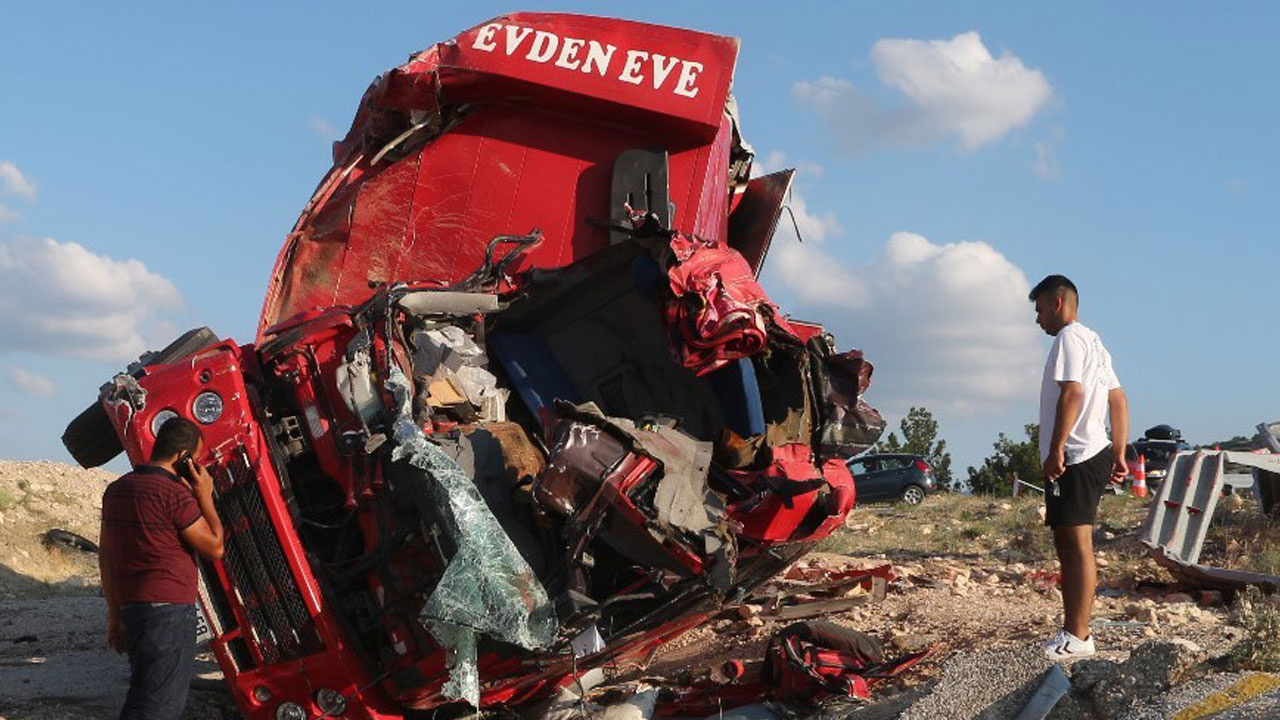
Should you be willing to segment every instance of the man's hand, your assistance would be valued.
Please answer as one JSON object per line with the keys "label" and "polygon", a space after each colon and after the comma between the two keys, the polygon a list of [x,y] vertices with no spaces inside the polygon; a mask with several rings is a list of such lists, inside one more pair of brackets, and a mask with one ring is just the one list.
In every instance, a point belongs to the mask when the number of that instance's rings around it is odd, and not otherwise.
{"label": "man's hand", "polygon": [[1055,481],[1065,473],[1065,449],[1060,448],[1051,450],[1049,456],[1044,464],[1043,471],[1045,478],[1049,481]]}
{"label": "man's hand", "polygon": [[187,459],[185,471],[182,476],[183,481],[197,498],[204,497],[211,497],[213,490],[213,478],[206,467],[198,463],[193,459]]}
{"label": "man's hand", "polygon": [[1127,463],[1123,451],[1113,454],[1113,460],[1111,476],[1112,482],[1117,483],[1121,483],[1129,473]]}
{"label": "man's hand", "polygon": [[117,653],[123,653],[126,651],[124,623],[117,613],[110,613],[107,622],[107,645]]}

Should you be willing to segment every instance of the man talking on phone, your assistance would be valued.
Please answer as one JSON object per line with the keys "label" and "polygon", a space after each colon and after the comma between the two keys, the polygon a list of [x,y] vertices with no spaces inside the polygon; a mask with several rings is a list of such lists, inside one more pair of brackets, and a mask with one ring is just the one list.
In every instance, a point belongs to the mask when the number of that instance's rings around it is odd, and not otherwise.
{"label": "man talking on phone", "polygon": [[157,434],[150,461],[111,483],[103,495],[99,558],[102,587],[108,610],[107,643],[115,651],[128,653],[131,682],[119,720],[177,720],[184,711],[195,652],[197,568],[194,552],[211,561],[222,558],[224,533],[214,505],[212,476],[194,459],[203,455],[203,440],[197,424],[177,416],[165,422]]}

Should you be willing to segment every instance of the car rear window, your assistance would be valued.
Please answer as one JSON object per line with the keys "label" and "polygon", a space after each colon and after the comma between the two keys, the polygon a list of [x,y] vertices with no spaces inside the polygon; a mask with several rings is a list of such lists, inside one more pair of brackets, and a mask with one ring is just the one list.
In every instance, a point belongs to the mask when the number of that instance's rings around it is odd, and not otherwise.
{"label": "car rear window", "polygon": [[899,469],[906,466],[911,458],[896,456],[880,457],[880,470],[892,470]]}

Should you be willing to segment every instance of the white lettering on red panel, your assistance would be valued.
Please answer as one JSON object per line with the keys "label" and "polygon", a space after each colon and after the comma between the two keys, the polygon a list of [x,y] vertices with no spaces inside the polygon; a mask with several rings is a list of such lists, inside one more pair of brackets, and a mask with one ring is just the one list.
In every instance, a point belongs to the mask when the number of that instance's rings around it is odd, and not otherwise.
{"label": "white lettering on red panel", "polygon": [[655,90],[667,90],[682,97],[693,98],[699,93],[698,78],[704,67],[702,63],[640,50],[629,50],[618,56],[618,64],[614,66],[616,46],[594,40],[563,37],[548,31],[498,23],[491,23],[480,27],[472,44],[473,49],[489,53],[501,52],[510,57],[522,57],[528,61],[541,64],[550,63],[561,69],[586,73],[596,73],[602,77],[613,76],[616,80],[634,85],[650,84]]}

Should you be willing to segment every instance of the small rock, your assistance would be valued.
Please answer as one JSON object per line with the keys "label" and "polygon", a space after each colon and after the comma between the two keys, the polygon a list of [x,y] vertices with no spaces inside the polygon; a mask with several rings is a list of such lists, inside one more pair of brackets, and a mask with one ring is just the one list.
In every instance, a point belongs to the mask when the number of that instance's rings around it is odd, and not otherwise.
{"label": "small rock", "polygon": [[1121,664],[1113,661],[1099,658],[1088,658],[1074,663],[1070,668],[1070,675],[1073,688],[1082,691],[1087,691],[1099,682],[1105,679],[1116,675]]}
{"label": "small rock", "polygon": [[1125,614],[1132,619],[1136,621],[1150,623],[1155,623],[1157,619],[1157,614],[1154,607],[1145,605],[1141,603],[1131,603],[1125,606]]}
{"label": "small rock", "polygon": [[1164,596],[1164,602],[1169,603],[1189,603],[1193,602],[1193,598],[1188,593],[1172,593]]}
{"label": "small rock", "polygon": [[1107,541],[1114,540],[1116,536],[1114,532],[1108,531],[1104,531],[1102,534],[1102,538]]}
{"label": "small rock", "polygon": [[1105,716],[1109,718],[1125,717],[1127,709],[1134,703],[1160,694],[1184,679],[1188,671],[1204,658],[1205,652],[1199,645],[1183,639],[1162,639],[1146,641],[1132,652],[1128,660],[1112,670],[1111,675],[1098,680],[1090,687],[1088,694],[1095,707],[1105,709]]}
{"label": "small rock", "polygon": [[908,654],[921,651],[938,641],[937,636],[929,634],[921,634],[913,633],[899,632],[893,634],[890,639],[890,644],[895,648],[904,653]]}

